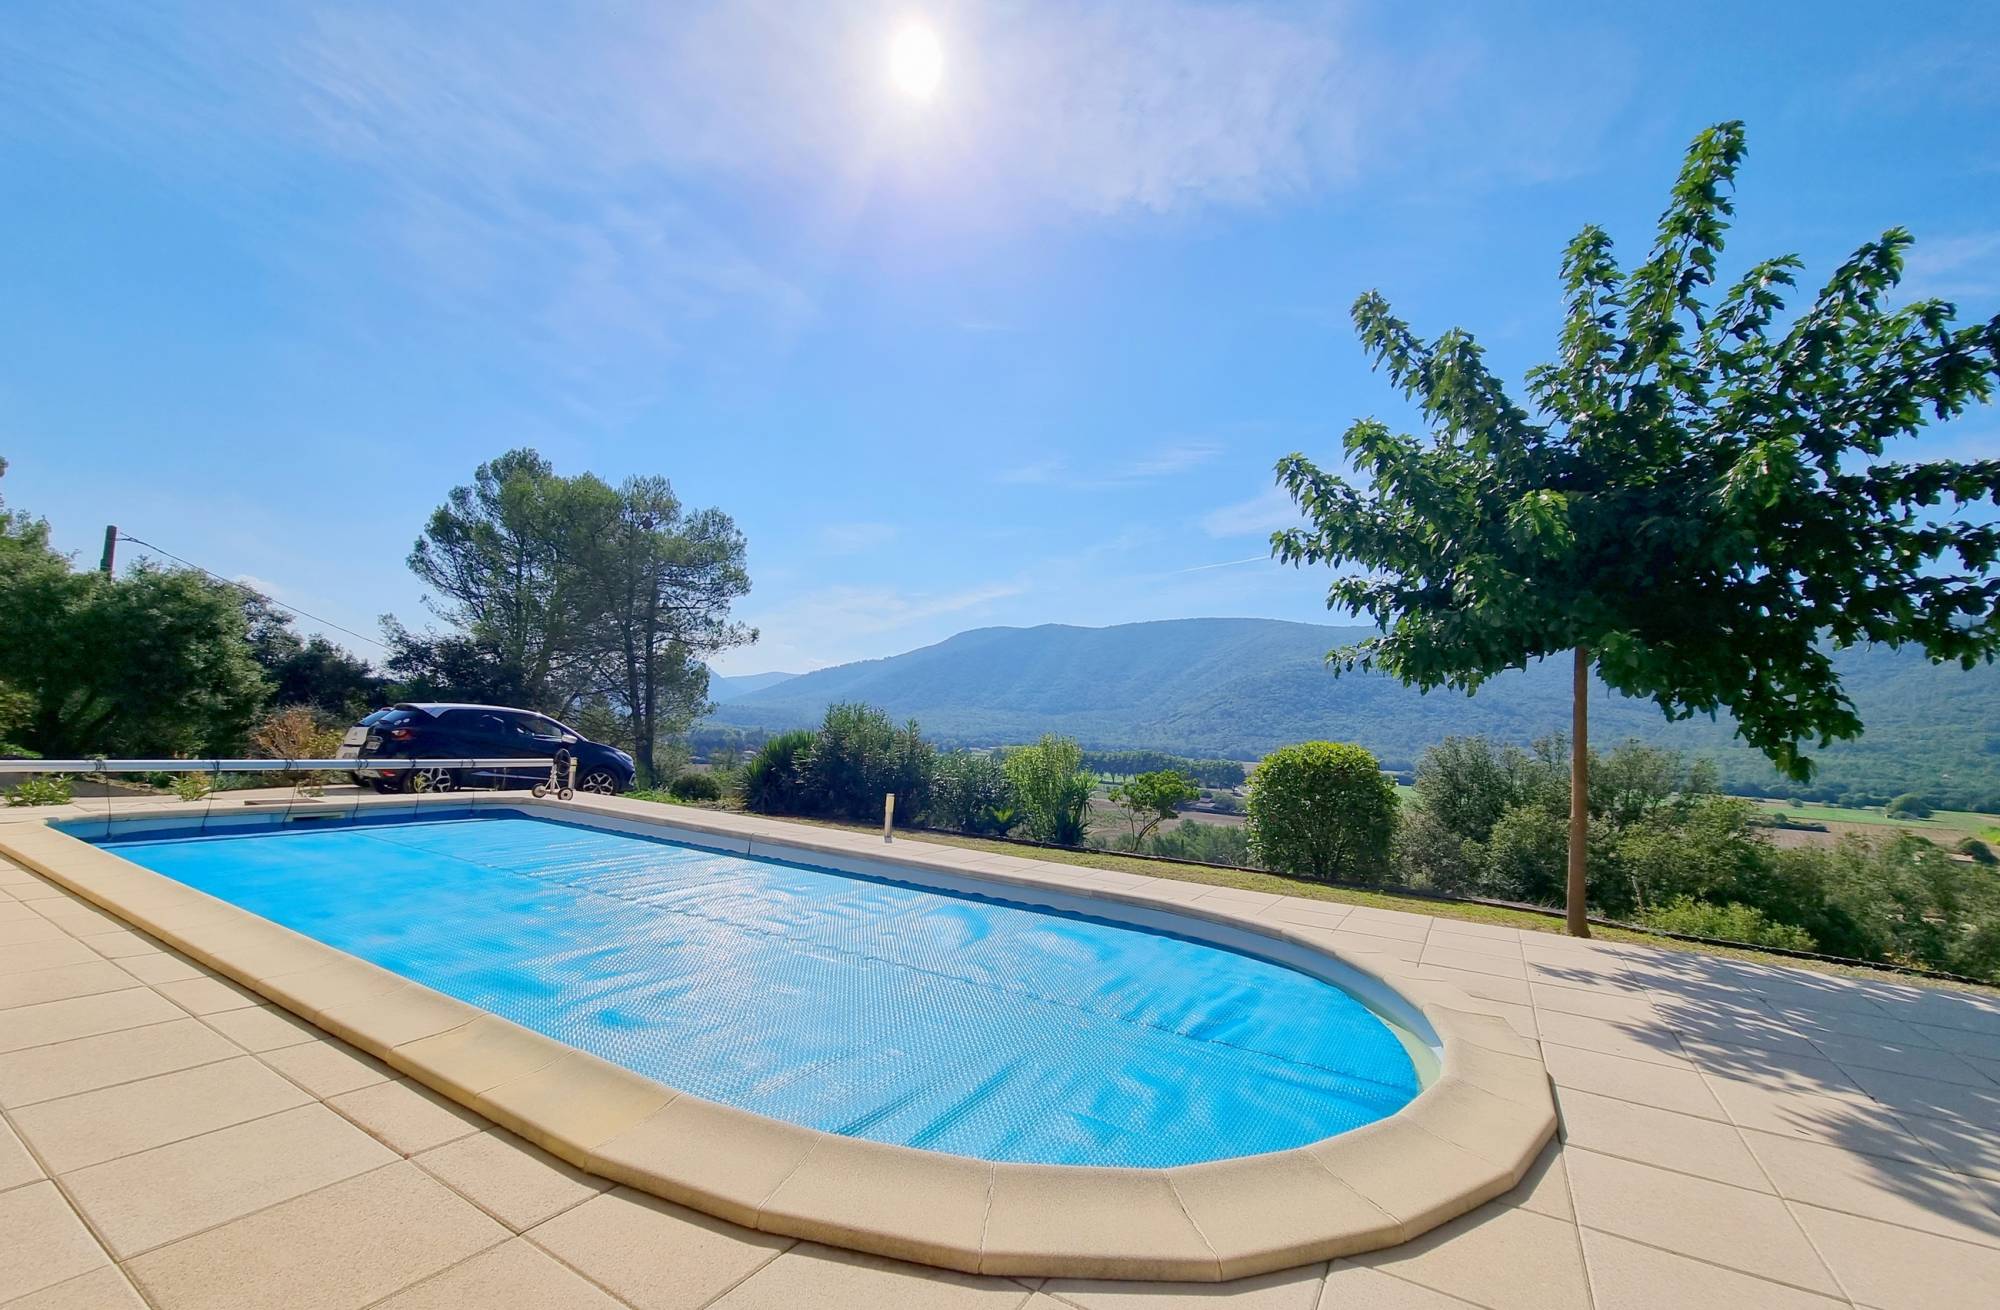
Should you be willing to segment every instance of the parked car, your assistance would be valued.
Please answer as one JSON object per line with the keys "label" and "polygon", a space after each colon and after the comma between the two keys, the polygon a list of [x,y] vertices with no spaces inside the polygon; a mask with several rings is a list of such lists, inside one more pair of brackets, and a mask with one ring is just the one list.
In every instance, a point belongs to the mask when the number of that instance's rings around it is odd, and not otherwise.
{"label": "parked car", "polygon": [[375,758],[550,759],[566,749],[574,761],[577,790],[613,795],[631,788],[636,773],[633,758],[621,750],[592,741],[552,718],[523,709],[469,704],[401,703],[369,714],[346,733],[337,757],[358,761],[351,775],[356,783],[382,792],[476,788],[528,788],[548,778],[548,766],[486,769],[369,769],[365,762]]}

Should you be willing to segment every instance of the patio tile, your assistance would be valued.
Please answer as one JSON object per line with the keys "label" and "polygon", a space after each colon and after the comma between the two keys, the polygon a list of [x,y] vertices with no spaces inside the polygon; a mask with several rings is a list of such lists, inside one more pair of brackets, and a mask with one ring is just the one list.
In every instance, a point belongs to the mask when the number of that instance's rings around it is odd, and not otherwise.
{"label": "patio tile", "polygon": [[1425,942],[1421,963],[1468,972],[1486,974],[1526,981],[1526,969],[1519,955],[1509,956],[1459,948],[1446,944],[1441,945],[1437,934],[1432,934]]}
{"label": "patio tile", "polygon": [[1331,1262],[1316,1310],[1467,1310],[1476,1304],[1344,1259]]}
{"label": "patio tile", "polygon": [[2000,1033],[1993,1033],[1910,1022],[1906,1027],[1913,1040],[1919,1038],[1930,1044],[1962,1056],[1969,1056],[1987,1060],[2000,1060]]}
{"label": "patio tile", "polygon": [[1962,1310],[1979,1301],[1975,1289],[2000,1287],[2000,1251],[1803,1204],[1792,1206],[1798,1220],[1825,1256],[1849,1295],[1857,1302],[1884,1310]]}
{"label": "patio tile", "polygon": [[1572,957],[1540,954],[1524,944],[1525,976],[1530,983],[1595,990],[1633,991],[1624,965],[1614,957],[1587,955]]}
{"label": "patio tile", "polygon": [[591,1278],[639,1310],[696,1310],[737,1284],[792,1245],[793,1239],[756,1232],[620,1187],[603,1194],[532,1229],[527,1237],[573,1267],[590,1270]]}
{"label": "patio tile", "polygon": [[0,1122],[0,1192],[40,1179],[45,1176],[40,1166],[12,1130],[4,1122]]}
{"label": "patio tile", "polygon": [[856,1252],[805,1243],[778,1257],[716,1302],[713,1310],[796,1310],[799,1306],[842,1310],[1016,1310],[1030,1297],[1029,1289],[1009,1279],[987,1278],[897,1262]]}
{"label": "patio tile", "polygon": [[1596,1310],[1683,1310],[1687,1306],[1754,1307],[1758,1310],[1839,1310],[1849,1302],[1811,1293],[1590,1229],[1583,1229],[1582,1236]]}
{"label": "patio tile", "polygon": [[101,933],[89,934],[75,939],[100,957],[114,960],[140,958],[163,954],[163,948],[150,937],[131,929],[121,928]]}
{"label": "patio tile", "polygon": [[190,1018],[98,1035],[0,1055],[0,1106],[17,1107],[221,1060],[241,1053],[230,1043]]}
{"label": "patio tile", "polygon": [[1552,1044],[1543,1048],[1543,1057],[1553,1082],[1559,1087],[1571,1087],[1659,1108],[1719,1120],[1728,1118],[1699,1072]]}
{"label": "patio tile", "polygon": [[1768,1193],[1771,1185],[1735,1127],[1715,1120],[1659,1109],[1571,1088],[1557,1089],[1565,1141],[1577,1147]]}
{"label": "patio tile", "polygon": [[1958,1121],[1911,1115],[1897,1120],[1901,1127],[1946,1167],[1967,1175],[1990,1181],[2000,1181],[2000,1133],[1989,1127],[1966,1124]]}
{"label": "patio tile", "polygon": [[1265,1275],[1222,1283],[1124,1282],[1050,1278],[1038,1289],[1045,1296],[1085,1310],[1180,1310],[1206,1302],[1226,1302],[1232,1310],[1316,1310],[1319,1303],[1325,1266],[1322,1262]]}
{"label": "patio tile", "polygon": [[1373,956],[1415,964],[1422,952],[1422,942],[1352,931],[1344,927],[1325,934],[1325,940],[1335,950],[1358,957]]}
{"label": "patio tile", "polygon": [[1702,1045],[1750,1054],[1750,1050],[1774,1050],[1814,1058],[1822,1054],[1796,1024],[1757,1002],[1722,1004],[1710,1001],[1691,1001],[1684,998],[1669,998],[1655,1005],[1658,1022],[1681,1038],[1683,1046]]}
{"label": "patio tile", "polygon": [[1905,1121],[1878,1104],[1862,1096],[1816,1095],[1801,1090],[1710,1074],[1706,1077],[1711,1090],[1724,1107],[1731,1121],[1741,1128],[1823,1142],[1852,1151],[1922,1160],[1929,1154],[1906,1130]]}
{"label": "patio tile", "polygon": [[[0,946],[11,948],[23,944],[73,940],[60,927],[28,912],[12,916],[0,916]],[[6,909],[6,903],[0,901],[0,910]]]}
{"label": "patio tile", "polygon": [[377,1084],[328,1098],[327,1103],[399,1154],[414,1155],[487,1128],[486,1120],[417,1083],[401,1079]]}
{"label": "patio tile", "polygon": [[258,1053],[324,1039],[324,1034],[308,1021],[276,1007],[263,1005],[218,1012],[203,1017],[202,1022],[247,1051]]}
{"label": "patio tile", "polygon": [[1399,1246],[1352,1257],[1351,1261],[1496,1310],[1587,1310],[1589,1299],[1585,1273],[1573,1225],[1501,1203],[1487,1205]]}
{"label": "patio tile", "polygon": [[392,1079],[396,1074],[379,1061],[322,1036],[319,1040],[263,1051],[258,1058],[317,1097],[330,1097]]}
{"label": "patio tile", "polygon": [[1509,1202],[1538,1213],[1573,1223],[1575,1218],[1570,1186],[1562,1155],[1561,1141],[1551,1141],[1521,1181],[1505,1198]]}
{"label": "patio tile", "polygon": [[1678,1040],[1664,1028],[1650,1024],[1616,1021],[1551,1011],[1537,1015],[1543,1044],[1553,1043],[1680,1069],[1691,1068]]}
{"label": "patio tile", "polygon": [[1854,1077],[1854,1069],[1871,1069],[1983,1088],[1990,1092],[2000,1093],[2000,1089],[1971,1062],[1927,1044],[1893,1043],[1861,1038],[1820,1035],[1813,1042],[1823,1054]]}
{"label": "patio tile", "polygon": [[1752,1132],[1744,1138],[1785,1198],[1969,1241],[2000,1246],[2000,1219],[1972,1189],[1938,1165],[1860,1154],[1813,1142]]}
{"label": "patio tile", "polygon": [[136,980],[113,963],[93,957],[89,961],[0,976],[0,1010],[31,1006],[130,988]]}
{"label": "patio tile", "polygon": [[16,1300],[6,1302],[3,1310],[148,1310],[123,1273],[114,1265],[107,1264],[97,1269]]}
{"label": "patio tile", "polygon": [[1379,912],[1363,907],[1350,913],[1338,931],[1417,943],[1423,942],[1428,935],[1433,921],[1423,917]]}
{"label": "patio tile", "polygon": [[344,1180],[131,1260],[127,1271],[160,1310],[204,1310],[225,1305],[234,1310],[351,1310],[371,1303],[506,1239],[506,1230],[407,1161]]}
{"label": "patio tile", "polygon": [[4,1234],[6,1258],[0,1260],[0,1302],[27,1295],[61,1283],[109,1263],[107,1255],[76,1216],[53,1183],[43,1181],[0,1194],[0,1234]]}
{"label": "patio tile", "polygon": [[104,958],[76,939],[65,936],[60,938],[26,942],[9,946],[0,956],[0,977],[69,965],[94,962]]}
{"label": "patio tile", "polygon": [[1631,1023],[1646,1023],[1656,1020],[1656,1012],[1651,1002],[1642,995],[1622,991],[1596,990],[1531,982],[1529,986],[1531,1004],[1539,1010]]}
{"label": "patio tile", "polygon": [[1855,1066],[1844,1070],[1870,1096],[1899,1114],[1952,1119],[2000,1131],[2000,1086],[1977,1087]]}
{"label": "patio tile", "polygon": [[1472,971],[1426,962],[1419,965],[1416,977],[1449,983],[1470,996],[1509,1004],[1526,1006],[1531,1002],[1527,984],[1522,979],[1490,973]]}
{"label": "patio tile", "polygon": [[17,1128],[57,1175],[304,1104],[309,1098],[246,1055],[233,1059],[150,1077],[23,1107],[12,1112]]}
{"label": "patio tile", "polygon": [[518,1238],[482,1252],[468,1260],[378,1303],[374,1310],[543,1310],[619,1310],[619,1302],[527,1241]]}
{"label": "patio tile", "polygon": [[191,979],[154,984],[155,990],[196,1016],[200,1016],[259,1004],[262,998],[244,988],[217,978],[203,976]]}
{"label": "patio tile", "polygon": [[516,1231],[525,1230],[593,1197],[610,1185],[605,1181],[578,1170],[505,1131],[497,1129],[468,1136],[415,1157],[419,1165]]}
{"label": "patio tile", "polygon": [[114,1253],[122,1259],[396,1160],[397,1156],[321,1105],[309,1105],[66,1174],[63,1181]]}
{"label": "patio tile", "polygon": [[1566,1153],[1580,1224],[1723,1265],[1753,1275],[1828,1294],[1838,1294],[1838,1289],[1780,1198],[1577,1149]]}
{"label": "patio tile", "polygon": [[137,979],[148,984],[180,981],[207,976],[200,968],[177,954],[163,951],[152,954],[129,957],[119,960],[120,967]]}
{"label": "patio tile", "polygon": [[7,1052],[45,1044],[183,1018],[186,1013],[144,986],[0,1011],[0,1052]]}

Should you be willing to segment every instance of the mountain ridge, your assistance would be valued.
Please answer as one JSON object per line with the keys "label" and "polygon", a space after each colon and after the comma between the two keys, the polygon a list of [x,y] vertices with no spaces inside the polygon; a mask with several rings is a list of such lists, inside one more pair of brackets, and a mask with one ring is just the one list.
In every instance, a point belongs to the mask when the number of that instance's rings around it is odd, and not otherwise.
{"label": "mountain ridge", "polygon": [[[917,650],[800,675],[719,705],[709,723],[767,729],[812,725],[832,702],[860,699],[900,718],[914,717],[937,739],[967,745],[1000,745],[1059,731],[1097,749],[1137,748],[1252,760],[1288,742],[1316,738],[1358,741],[1394,769],[1412,768],[1421,751],[1445,736],[1479,734],[1521,744],[1569,725],[1568,662],[1550,660],[1501,674],[1470,697],[1451,691],[1417,692],[1380,673],[1355,671],[1336,677],[1323,660],[1329,650],[1366,638],[1372,629],[1263,619],[1197,618],[1090,627],[1062,624],[971,629]],[[1858,647],[1835,657],[1869,732],[1819,753],[1822,775],[1809,787],[1784,781],[1755,752],[1735,740],[1729,720],[1669,722],[1652,702],[1623,697],[1598,683],[1593,690],[1592,737],[1600,746],[1630,738],[1714,757],[1728,782],[1743,790],[1824,798],[1916,791],[1944,804],[2000,803],[2000,670],[1931,665],[1920,653]]]}

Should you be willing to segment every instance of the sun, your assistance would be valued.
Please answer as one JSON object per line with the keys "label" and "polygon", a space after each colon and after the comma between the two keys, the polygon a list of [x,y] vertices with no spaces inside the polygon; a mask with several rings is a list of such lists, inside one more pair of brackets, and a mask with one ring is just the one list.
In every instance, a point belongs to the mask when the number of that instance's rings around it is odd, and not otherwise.
{"label": "sun", "polygon": [[891,83],[898,92],[913,100],[928,101],[937,94],[944,72],[944,51],[936,33],[929,25],[913,20],[901,27],[894,35],[889,49],[889,70]]}

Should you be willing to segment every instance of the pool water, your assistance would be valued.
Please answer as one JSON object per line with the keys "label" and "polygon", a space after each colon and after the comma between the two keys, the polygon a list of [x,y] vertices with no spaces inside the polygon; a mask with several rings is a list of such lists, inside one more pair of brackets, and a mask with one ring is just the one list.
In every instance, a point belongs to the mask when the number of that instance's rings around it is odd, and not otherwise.
{"label": "pool water", "polygon": [[1296,1147],[1391,1115],[1420,1091],[1405,1042],[1347,990],[1270,961],[1190,939],[1077,915],[500,811],[452,817],[303,824],[205,835],[158,834],[102,841],[122,857],[443,992],[692,1094],[819,1130],[996,1161],[1162,1167]]}

